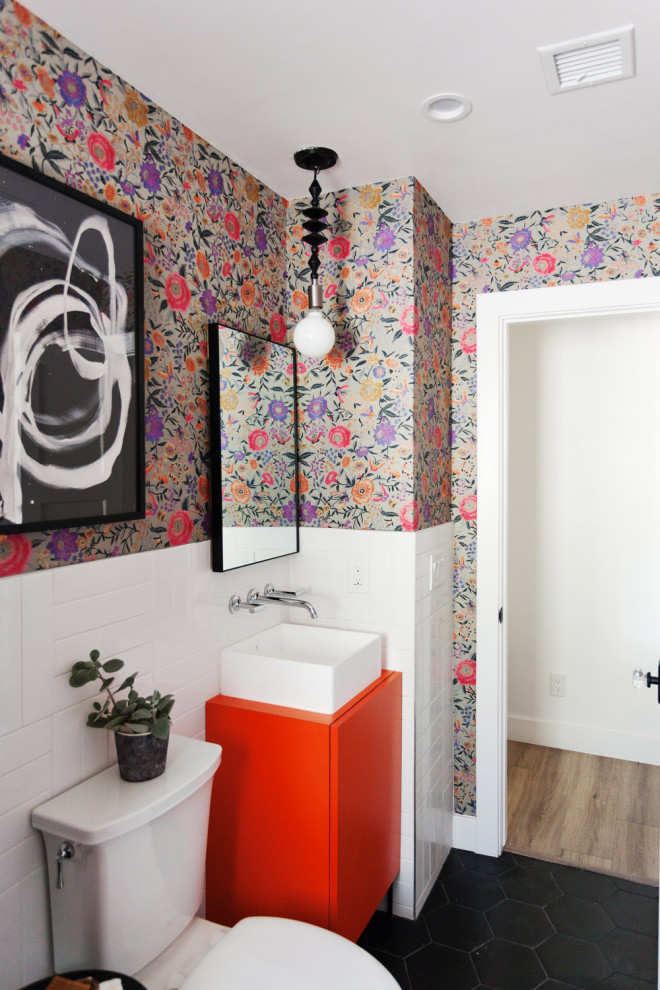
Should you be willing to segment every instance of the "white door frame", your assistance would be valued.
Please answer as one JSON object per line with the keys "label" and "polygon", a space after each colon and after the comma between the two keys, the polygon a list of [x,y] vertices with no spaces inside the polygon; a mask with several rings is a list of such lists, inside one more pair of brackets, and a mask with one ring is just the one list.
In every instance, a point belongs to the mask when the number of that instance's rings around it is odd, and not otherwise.
{"label": "white door frame", "polygon": [[[507,590],[508,364],[509,326],[523,322],[551,320],[561,318],[660,311],[660,277],[643,279],[617,280],[559,287],[509,291],[479,295],[477,301],[477,486],[478,508],[477,537],[477,651],[476,784],[477,801],[476,850],[487,855],[498,856],[506,840],[507,657],[506,652]],[[498,614],[502,607],[505,620],[500,624]]]}

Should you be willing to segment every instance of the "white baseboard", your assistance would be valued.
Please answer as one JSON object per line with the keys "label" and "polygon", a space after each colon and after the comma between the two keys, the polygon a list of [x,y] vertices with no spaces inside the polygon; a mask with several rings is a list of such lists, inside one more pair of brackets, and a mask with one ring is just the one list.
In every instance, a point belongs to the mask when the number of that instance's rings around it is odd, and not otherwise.
{"label": "white baseboard", "polygon": [[508,716],[508,736],[509,740],[601,756],[638,762],[660,766],[660,738],[643,736],[580,725],[532,719],[519,716]]}
{"label": "white baseboard", "polygon": [[472,816],[453,814],[452,837],[452,847],[475,852],[477,847],[477,818]]}

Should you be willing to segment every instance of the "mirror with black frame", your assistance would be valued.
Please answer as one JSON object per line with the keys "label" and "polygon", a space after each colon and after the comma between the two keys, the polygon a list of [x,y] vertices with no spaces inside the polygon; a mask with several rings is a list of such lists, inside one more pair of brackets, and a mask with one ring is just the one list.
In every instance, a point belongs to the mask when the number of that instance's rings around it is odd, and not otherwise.
{"label": "mirror with black frame", "polygon": [[209,328],[209,347],[212,540],[212,567],[214,571],[223,571],[298,552],[297,433],[296,404],[296,359],[294,348],[225,325],[211,324]]}

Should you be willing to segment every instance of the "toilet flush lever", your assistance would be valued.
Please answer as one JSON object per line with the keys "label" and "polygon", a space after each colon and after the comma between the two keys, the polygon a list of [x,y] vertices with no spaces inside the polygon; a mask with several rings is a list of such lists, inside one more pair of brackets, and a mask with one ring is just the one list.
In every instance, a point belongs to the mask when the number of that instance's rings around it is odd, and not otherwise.
{"label": "toilet flush lever", "polygon": [[75,850],[73,844],[67,841],[63,841],[58,850],[56,858],[57,864],[57,889],[62,889],[64,884],[62,864],[65,859],[71,859],[74,855]]}

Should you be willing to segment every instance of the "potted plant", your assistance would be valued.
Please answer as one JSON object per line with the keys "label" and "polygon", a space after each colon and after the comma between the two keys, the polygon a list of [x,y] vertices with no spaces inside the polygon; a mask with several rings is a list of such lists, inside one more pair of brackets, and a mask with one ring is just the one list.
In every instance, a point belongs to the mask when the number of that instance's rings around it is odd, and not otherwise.
{"label": "potted plant", "polygon": [[[92,650],[88,661],[74,662],[69,680],[70,686],[79,687],[100,679],[100,690],[107,694],[104,702],[93,701],[93,711],[88,714],[87,726],[111,730],[114,734],[120,774],[123,779],[130,781],[142,781],[152,779],[162,774],[165,768],[171,722],[170,713],[175,702],[172,694],[162,695],[157,691],[144,698],[133,687],[137,672],[125,678],[118,688],[110,690],[115,679],[113,675],[125,666],[121,659],[113,658],[101,663],[99,650]],[[123,690],[128,692],[124,698],[117,697]]]}

